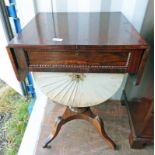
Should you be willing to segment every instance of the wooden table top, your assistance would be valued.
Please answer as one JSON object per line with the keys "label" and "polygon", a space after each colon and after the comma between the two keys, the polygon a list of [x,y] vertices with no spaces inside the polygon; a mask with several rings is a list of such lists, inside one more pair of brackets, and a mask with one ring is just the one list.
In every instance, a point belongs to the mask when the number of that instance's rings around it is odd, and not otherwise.
{"label": "wooden table top", "polygon": [[[83,46],[81,45],[88,46],[117,46],[126,46],[127,48],[131,47],[135,48],[145,48],[147,45],[143,39],[128,20],[126,19],[122,13],[118,12],[98,12],[94,13],[40,13],[35,16],[23,29],[21,33],[20,33],[14,38],[9,43],[8,47],[17,47],[42,46],[47,46],[62,45],[66,46],[69,45]],[[62,38],[62,41],[53,41],[53,38]]]}

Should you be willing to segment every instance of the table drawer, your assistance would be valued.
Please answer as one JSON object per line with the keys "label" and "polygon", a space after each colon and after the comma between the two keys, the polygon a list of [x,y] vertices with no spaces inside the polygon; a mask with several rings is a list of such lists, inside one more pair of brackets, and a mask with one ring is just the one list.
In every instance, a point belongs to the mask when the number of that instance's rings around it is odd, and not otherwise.
{"label": "table drawer", "polygon": [[110,51],[99,52],[75,51],[53,51],[37,50],[33,50],[29,51],[28,49],[27,53],[28,57],[28,61],[30,65],[40,64],[41,65],[50,65],[48,64],[53,65],[57,64],[57,65],[61,64],[66,65],[96,65],[113,66],[122,66],[126,67],[128,64],[130,56],[130,53],[128,52],[108,52]]}

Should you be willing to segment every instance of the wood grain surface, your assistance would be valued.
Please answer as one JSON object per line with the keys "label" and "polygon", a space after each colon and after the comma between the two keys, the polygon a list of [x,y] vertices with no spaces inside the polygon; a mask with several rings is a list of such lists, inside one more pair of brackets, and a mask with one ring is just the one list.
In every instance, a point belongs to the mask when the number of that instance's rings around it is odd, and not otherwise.
{"label": "wood grain surface", "polygon": [[136,75],[136,84],[139,84],[142,76],[144,68],[149,52],[148,45],[122,13],[118,12],[114,12],[78,13],[74,12],[70,13],[61,12],[63,13],[39,13],[25,26],[21,32],[10,41],[7,47],[9,55],[15,71],[18,80],[23,81],[28,71],[39,72],[74,72],[97,73],[128,73]]}

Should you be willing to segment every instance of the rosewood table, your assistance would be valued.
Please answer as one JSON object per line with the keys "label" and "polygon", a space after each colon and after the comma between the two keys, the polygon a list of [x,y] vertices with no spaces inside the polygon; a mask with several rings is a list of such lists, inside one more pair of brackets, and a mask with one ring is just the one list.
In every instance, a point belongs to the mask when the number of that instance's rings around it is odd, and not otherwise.
{"label": "rosewood table", "polygon": [[[7,48],[16,76],[19,81],[23,81],[29,71],[36,72],[52,72],[50,73],[35,73],[35,78],[37,82],[41,75],[42,76],[50,74],[50,80],[52,80],[53,75],[67,74],[70,80],[78,82],[83,80],[88,74],[88,77],[96,76],[96,80],[103,81],[107,78],[107,83],[103,86],[104,90],[103,95],[108,89],[107,85],[111,88],[110,84],[118,89],[123,78],[123,74],[127,73],[133,76],[136,86],[140,83],[147,57],[149,52],[149,48],[147,44],[125,17],[122,13],[98,13],[67,13],[39,13],[24,27],[22,31],[9,42]],[[116,145],[109,137],[104,130],[103,122],[101,121],[100,117],[93,114],[89,107],[98,103],[91,102],[91,105],[82,103],[73,105],[71,100],[64,105],[67,105],[66,110],[62,117],[58,117],[55,127],[45,143],[44,147],[47,147],[48,145],[58,133],[62,125],[71,120],[76,119],[84,119],[89,121],[96,127],[98,131],[110,146],[111,148],[115,149]],[[108,83],[112,76],[113,78],[112,82]],[[115,86],[114,83],[119,85]],[[63,105],[66,100],[64,100]]]}

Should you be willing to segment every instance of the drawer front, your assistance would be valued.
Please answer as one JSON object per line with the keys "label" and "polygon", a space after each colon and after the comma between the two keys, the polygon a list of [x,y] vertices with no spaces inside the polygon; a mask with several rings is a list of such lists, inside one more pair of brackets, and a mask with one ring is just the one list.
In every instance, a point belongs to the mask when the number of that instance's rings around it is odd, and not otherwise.
{"label": "drawer front", "polygon": [[105,52],[88,52],[64,51],[36,51],[32,50],[34,51],[28,51],[27,54],[28,54],[29,64],[32,65],[38,64],[39,65],[61,65],[99,65],[110,66],[127,67],[129,59],[130,53],[128,52]]}
{"label": "drawer front", "polygon": [[138,70],[141,59],[141,56],[143,51],[136,51],[110,50],[87,50],[65,49],[60,49],[62,50],[56,49],[35,49],[31,48],[33,49],[24,49],[25,52],[27,57],[28,67],[30,71],[41,71],[66,72],[95,72],[95,73],[99,72],[104,73],[102,72],[109,73],[119,73],[117,72],[126,73],[136,73]]}

